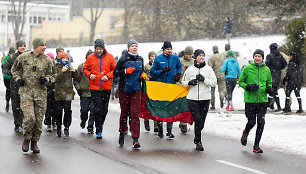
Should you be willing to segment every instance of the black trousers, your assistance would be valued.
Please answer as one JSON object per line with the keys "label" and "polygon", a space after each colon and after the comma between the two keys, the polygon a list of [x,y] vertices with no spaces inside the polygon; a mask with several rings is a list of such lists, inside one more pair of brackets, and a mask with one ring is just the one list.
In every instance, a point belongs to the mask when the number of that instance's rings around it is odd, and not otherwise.
{"label": "black trousers", "polygon": [[[81,108],[80,110],[81,116],[80,114],[81,121],[86,122],[88,119],[89,117],[88,126],[87,128],[93,128],[94,123],[94,119],[93,112],[94,106],[92,97],[80,97],[80,104]],[[90,110],[90,114],[88,118],[88,113]]]}
{"label": "black trousers", "polygon": [[[64,124],[65,128],[69,128],[71,124],[72,120],[71,100],[67,100],[62,101],[56,101],[56,111],[55,116],[56,114],[56,119],[57,129],[61,129],[61,125]],[[64,118],[62,118],[63,116],[63,109],[64,111]]]}
{"label": "black trousers", "polygon": [[227,78],[226,81],[226,86],[228,98],[229,101],[233,100],[232,99],[232,94],[235,87],[237,83],[237,78]]}
{"label": "black trousers", "polygon": [[93,103],[94,107],[93,112],[96,128],[96,132],[101,132],[102,130],[102,125],[104,124],[106,116],[108,112],[109,99],[110,99],[111,90],[102,90],[104,91],[91,90],[91,94],[93,101]]}
{"label": "black trousers", "polygon": [[205,122],[209,107],[210,101],[211,100],[202,100],[198,101],[194,100],[187,100],[188,104],[188,107],[194,119],[195,125],[195,129],[194,127],[195,134],[194,143],[196,144],[200,142],[201,142],[201,132],[204,127]]}
{"label": "black trousers", "polygon": [[257,120],[257,127],[256,132],[255,141],[254,145],[258,146],[261,139],[262,134],[264,129],[265,121],[265,116],[268,104],[269,103],[245,103],[245,114],[248,120],[247,124],[246,124],[244,133],[249,134],[250,130],[254,127],[256,123],[256,118]]}
{"label": "black trousers", "polygon": [[4,78],[4,84],[6,88],[6,96],[5,96],[6,98],[6,102],[10,102],[9,101],[11,97],[10,96],[10,79],[8,79]]}
{"label": "black trousers", "polygon": [[44,124],[47,125],[51,125],[56,122],[55,113],[56,113],[56,103],[55,98],[53,93],[47,95],[47,111],[46,109]]}

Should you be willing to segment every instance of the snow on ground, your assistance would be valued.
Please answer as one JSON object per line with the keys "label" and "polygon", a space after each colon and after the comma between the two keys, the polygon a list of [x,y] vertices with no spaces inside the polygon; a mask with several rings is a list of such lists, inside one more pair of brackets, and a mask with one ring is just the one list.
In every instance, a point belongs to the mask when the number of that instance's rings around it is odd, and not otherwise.
{"label": "snow on ground", "polygon": [[[272,114],[266,114],[266,124],[261,143],[262,147],[270,147],[284,152],[303,155],[306,158],[306,114],[300,115],[290,115]],[[203,133],[215,134],[221,136],[225,136],[240,141],[241,134],[247,121],[244,114],[233,114],[229,117],[224,114],[212,113],[208,113],[207,119]],[[252,60],[252,55],[255,49],[260,49],[264,50],[266,56],[269,52],[269,45],[275,42],[280,45],[284,42],[285,36],[281,35],[274,35],[272,36],[255,36],[236,38],[231,38],[231,46],[233,51],[237,51],[241,54],[238,59],[240,66],[247,64],[248,60]],[[203,49],[207,55],[212,55],[212,49],[213,45],[218,45],[220,54],[224,51],[224,46],[227,42],[224,40],[209,40],[204,40],[172,42],[174,52],[178,52],[182,50],[187,46],[191,46],[195,49]],[[69,49],[74,59],[73,66],[76,67],[81,63],[85,61],[85,56],[88,49],[94,49],[92,45],[85,47],[80,47],[68,48],[64,50]],[[147,55],[149,51],[154,51],[158,52],[161,48],[163,43],[139,43],[139,55],[143,56],[146,64],[148,61]],[[237,86],[236,87],[233,96],[233,102],[235,109],[244,109],[243,94],[243,89]],[[127,48],[127,44],[111,45],[106,45],[106,49],[115,56],[120,57],[122,50]],[[256,127],[254,127],[250,133],[248,141],[249,146],[254,143]],[[0,94],[4,99],[5,89],[3,82],[3,78],[1,75],[0,80]],[[283,89],[279,89],[279,94],[281,102],[281,106],[284,107],[285,97]],[[292,93],[293,100],[291,109],[295,111],[299,108],[294,94]],[[304,95],[306,97],[306,88],[302,88],[301,93],[304,110],[306,107]],[[110,103],[110,109],[118,111],[120,107],[119,103]],[[45,53],[50,52],[55,53],[55,48],[48,48]],[[216,109],[220,111],[219,104],[219,100],[216,99]],[[190,132],[193,134],[193,127]],[[218,95],[217,90],[215,95]]]}

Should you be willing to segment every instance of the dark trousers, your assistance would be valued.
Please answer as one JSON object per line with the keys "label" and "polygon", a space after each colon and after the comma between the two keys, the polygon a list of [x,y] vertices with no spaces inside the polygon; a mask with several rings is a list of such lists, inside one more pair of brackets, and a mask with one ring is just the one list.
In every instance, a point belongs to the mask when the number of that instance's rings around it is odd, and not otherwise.
{"label": "dark trousers", "polygon": [[[62,101],[56,101],[56,110],[55,116],[56,114],[56,119],[57,129],[61,129],[61,126],[63,123],[65,128],[69,128],[71,124],[72,120],[71,100],[67,100]],[[64,111],[64,118],[62,118],[63,116],[63,109]]]}
{"label": "dark trousers", "polygon": [[6,94],[5,99],[6,97],[6,102],[10,102],[9,101],[11,97],[10,96],[10,79],[8,79],[4,78],[4,84],[6,88]]}
{"label": "dark trousers", "polygon": [[17,92],[13,92],[14,95],[12,95],[12,91],[14,90],[11,90],[11,98],[12,108],[14,120],[14,125],[17,126],[22,126],[23,120],[23,116],[24,118],[23,112],[20,106],[20,95],[18,94],[18,90]]}
{"label": "dark trousers", "polygon": [[111,90],[102,90],[104,91],[91,90],[91,94],[94,106],[93,111],[94,121],[95,119],[96,132],[102,132],[102,127],[104,124],[106,116],[108,112],[108,108],[110,96]]}
{"label": "dark trousers", "polygon": [[257,127],[256,132],[255,143],[254,145],[258,146],[261,139],[262,134],[264,129],[265,121],[265,116],[268,104],[269,103],[245,103],[245,114],[248,120],[247,124],[246,124],[244,133],[249,134],[250,130],[254,127],[256,123],[256,118],[257,120]]}
{"label": "dark trousers", "polygon": [[237,79],[235,78],[227,78],[226,81],[226,86],[228,98],[228,101],[232,101],[232,94],[235,87],[237,83]]}
{"label": "dark trousers", "polygon": [[280,102],[278,94],[278,86],[272,86],[272,95],[274,99],[275,103],[276,102],[278,109],[281,109]]}
{"label": "dark trousers", "polygon": [[93,112],[94,106],[92,97],[80,97],[80,106],[81,106],[80,110],[81,116],[80,114],[81,120],[82,122],[86,122],[88,119],[88,112],[90,111],[89,121],[88,122],[88,127],[86,128],[93,128],[94,122],[94,117]]}
{"label": "dark trousers", "polygon": [[285,109],[289,110],[288,109],[290,108],[289,104],[290,106],[290,96],[292,91],[296,92],[295,93],[295,95],[297,99],[299,106],[299,110],[302,110],[302,100],[300,96],[300,92],[301,88],[293,88],[295,89],[289,88],[287,86],[285,94],[286,94],[286,96]]}
{"label": "dark trousers", "polygon": [[202,100],[198,101],[194,100],[187,100],[188,104],[188,107],[194,119],[195,125],[195,129],[194,127],[195,134],[194,143],[196,144],[200,142],[201,142],[201,132],[204,127],[205,122],[209,107],[210,101],[211,100]]}
{"label": "dark trousers", "polygon": [[140,134],[140,129],[139,112],[142,94],[142,92],[140,91],[133,93],[130,94],[123,91],[119,90],[119,100],[121,109],[120,120],[120,124],[119,131],[120,133],[124,133],[126,130],[127,126],[127,122],[129,114],[130,113],[131,120],[130,127],[132,135],[132,138],[139,138]]}
{"label": "dark trousers", "polygon": [[56,122],[55,114],[56,112],[56,103],[55,98],[53,92],[52,94],[48,94],[47,99],[47,108],[46,110],[44,124],[47,125],[51,125]]}

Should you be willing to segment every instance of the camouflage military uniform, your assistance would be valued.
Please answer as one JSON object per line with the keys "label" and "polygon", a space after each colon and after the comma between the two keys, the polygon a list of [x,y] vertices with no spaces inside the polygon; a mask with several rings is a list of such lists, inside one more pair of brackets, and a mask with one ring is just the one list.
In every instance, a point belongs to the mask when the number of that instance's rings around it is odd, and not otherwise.
{"label": "camouflage military uniform", "polygon": [[150,80],[151,76],[150,75],[150,71],[152,64],[153,63],[149,64],[151,63],[147,63],[144,67],[144,71],[147,76],[147,79]]}
{"label": "camouflage military uniform", "polygon": [[[23,79],[25,81],[24,86],[21,86],[19,90],[20,99],[21,103],[20,104],[24,114],[23,125],[24,133],[24,139],[27,140],[35,141],[35,142],[39,141],[42,130],[42,123],[44,115],[46,110],[47,96],[47,86],[54,82],[55,77],[52,73],[52,63],[50,59],[44,54],[40,54],[39,56],[35,56],[33,52],[26,52],[19,56],[14,63],[12,69],[12,75],[15,80]],[[39,77],[44,77],[48,80],[43,86],[39,82]]]}
{"label": "camouflage military uniform", "polygon": [[[221,67],[224,60],[226,59],[225,56],[222,55],[218,53],[216,53],[212,56],[211,56],[208,62],[208,65],[212,67],[215,74],[217,78],[218,89],[219,93],[220,102],[222,101],[222,103],[223,103],[225,95],[226,95],[226,91],[225,78],[224,74],[221,71]],[[211,103],[212,107],[215,107],[215,87],[212,87],[211,90]],[[221,103],[221,106],[223,106]]]}
{"label": "camouflage military uniform", "polygon": [[[188,67],[194,65],[194,61],[193,57],[191,60],[186,59],[184,55],[183,57],[180,58],[180,61],[182,65],[182,75],[179,82],[181,85],[182,83],[181,81],[183,76],[185,72]],[[187,126],[187,123],[181,122],[180,121],[179,127],[186,126]]]}
{"label": "camouflage military uniform", "polygon": [[[15,126],[22,126],[23,114],[23,113],[20,107],[20,96],[18,93],[19,88],[14,78],[10,78],[10,92],[12,103],[12,109],[13,113],[14,121]],[[3,67],[3,73],[6,75],[10,75],[11,73],[11,69],[18,56],[22,54],[23,53],[17,52],[9,57]]]}

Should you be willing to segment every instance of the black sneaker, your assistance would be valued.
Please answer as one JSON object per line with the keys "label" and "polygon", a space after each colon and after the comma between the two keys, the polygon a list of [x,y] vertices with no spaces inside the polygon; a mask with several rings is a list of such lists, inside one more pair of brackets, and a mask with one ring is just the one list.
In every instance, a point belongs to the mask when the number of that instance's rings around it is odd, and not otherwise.
{"label": "black sneaker", "polygon": [[133,139],[133,147],[131,148],[136,149],[137,149],[141,147],[139,141],[138,143],[138,139]]}
{"label": "black sneaker", "polygon": [[87,128],[88,132],[88,134],[94,134],[93,128]]}
{"label": "black sneaker", "polygon": [[181,125],[180,127],[181,129],[182,134],[183,133],[187,133],[187,125]]}
{"label": "black sneaker", "polygon": [[168,139],[174,139],[174,135],[172,133],[168,133],[166,134],[167,138]]}
{"label": "black sneaker", "polygon": [[61,137],[62,131],[61,130],[57,130],[57,136],[60,137]]}
{"label": "black sneaker", "polygon": [[258,153],[263,153],[263,150],[258,146],[253,146],[253,152]]}
{"label": "black sneaker", "polygon": [[248,134],[244,132],[246,131],[244,129],[243,132],[241,139],[241,143],[244,147],[245,145],[246,147],[247,141]]}
{"label": "black sneaker", "polygon": [[215,110],[215,106],[211,106],[210,110]]}
{"label": "black sneaker", "polygon": [[69,128],[64,128],[64,134],[67,138],[69,135]]}
{"label": "black sneaker", "polygon": [[303,111],[304,110],[300,109],[295,113],[303,113]]}
{"label": "black sneaker", "polygon": [[199,151],[204,151],[204,150],[203,146],[201,142],[200,142],[196,144],[196,150]]}
{"label": "black sneaker", "polygon": [[125,134],[124,133],[120,133],[119,136],[119,143],[120,147],[123,147],[124,143],[124,138]]}
{"label": "black sneaker", "polygon": [[81,121],[80,126],[83,130],[85,127],[86,122],[85,121]]}

